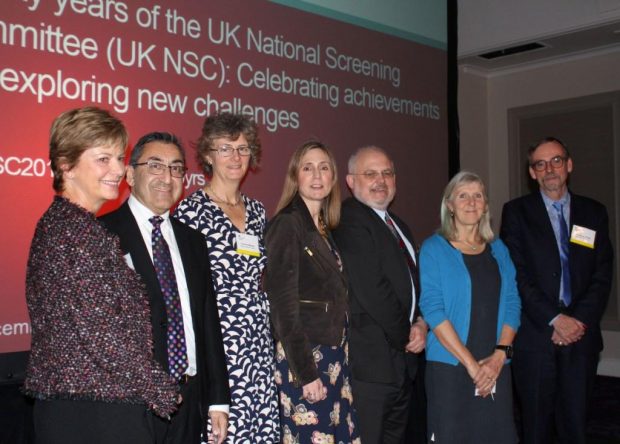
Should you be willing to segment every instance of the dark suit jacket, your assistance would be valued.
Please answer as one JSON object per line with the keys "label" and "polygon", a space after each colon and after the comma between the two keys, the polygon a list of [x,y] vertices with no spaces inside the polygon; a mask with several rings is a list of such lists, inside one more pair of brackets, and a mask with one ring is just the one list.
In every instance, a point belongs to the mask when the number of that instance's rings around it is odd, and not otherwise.
{"label": "dark suit jacket", "polygon": [[312,352],[312,346],[316,344],[339,346],[342,342],[348,307],[346,279],[328,245],[319,233],[303,200],[297,195],[289,205],[283,209],[270,221],[265,238],[268,257],[264,280],[264,287],[268,294],[275,336],[277,340],[281,341],[297,384],[304,385],[311,382],[319,377]]}
{"label": "dark suit jacket", "polygon": [[[199,379],[201,390],[201,410],[205,418],[210,404],[230,404],[227,370],[217,308],[212,284],[206,243],[202,234],[171,218],[171,222],[182,260],[190,298],[190,304],[196,344],[196,353]],[[123,254],[130,254],[136,272],[143,278],[150,299],[154,354],[155,357],[167,371],[167,318],[164,300],[154,267],[141,233],[127,202],[116,210],[99,218],[108,229],[119,236]]]}
{"label": "dark suit jacket", "polygon": [[[561,275],[561,266],[558,248],[551,223],[540,192],[536,192],[511,201],[505,204],[502,217],[501,237],[509,248],[517,273],[517,281],[522,303],[522,323],[515,341],[515,349],[535,351],[549,350],[553,348],[551,340],[553,328],[547,324],[559,313],[559,291]],[[593,249],[573,243],[569,244],[569,263],[571,280],[572,302],[564,312],[586,324],[588,328],[583,338],[573,345],[578,352],[598,352],[603,348],[600,323],[609,295],[611,286],[613,254],[609,238],[607,210],[597,201],[571,193],[569,236],[574,224],[596,231],[595,245]]]}
{"label": "dark suit jacket", "polygon": [[[341,251],[349,280],[351,312],[350,346],[351,367],[354,378],[368,382],[393,383],[403,378],[399,375],[400,369],[395,368],[392,356],[393,351],[404,352],[408,341],[411,324],[409,319],[412,301],[412,278],[404,255],[396,239],[384,221],[378,216],[374,210],[353,198],[343,201],[340,224],[334,233],[336,243]],[[414,247],[417,250],[410,231],[406,224],[392,213],[388,213]],[[414,377],[417,366],[417,356],[407,352],[409,375]],[[416,305],[416,318],[419,313]],[[418,282],[418,276],[414,276],[415,281]]]}

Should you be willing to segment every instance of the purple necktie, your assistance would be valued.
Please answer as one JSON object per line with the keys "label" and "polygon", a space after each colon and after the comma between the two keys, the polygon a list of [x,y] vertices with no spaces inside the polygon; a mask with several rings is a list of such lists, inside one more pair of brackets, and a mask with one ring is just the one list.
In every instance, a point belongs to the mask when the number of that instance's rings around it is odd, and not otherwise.
{"label": "purple necktie", "polygon": [[167,344],[169,373],[178,380],[182,377],[188,365],[182,312],[179,294],[170,251],[161,231],[161,225],[163,218],[159,216],[153,216],[149,220],[153,226],[152,237],[153,263],[164,299],[167,315]]}

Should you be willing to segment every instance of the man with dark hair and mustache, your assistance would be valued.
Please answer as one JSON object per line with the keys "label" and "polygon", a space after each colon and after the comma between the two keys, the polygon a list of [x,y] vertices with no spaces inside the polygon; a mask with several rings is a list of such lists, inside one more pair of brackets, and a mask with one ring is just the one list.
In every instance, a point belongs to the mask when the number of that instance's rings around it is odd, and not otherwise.
{"label": "man with dark hair and mustache", "polygon": [[502,216],[501,237],[509,248],[517,273],[517,281],[522,302],[522,320],[514,345],[513,373],[516,390],[521,405],[522,443],[554,443],[554,435],[560,443],[586,443],[587,404],[596,373],[598,356],[603,347],[600,322],[611,290],[613,253],[609,238],[607,211],[602,204],[592,199],[574,194],[568,189],[567,181],[574,165],[565,144],[553,137],[547,137],[531,147],[528,153],[530,177],[538,182],[539,191],[506,203]]}
{"label": "man with dark hair and mustache", "polygon": [[409,415],[409,402],[418,365],[418,355],[425,347],[427,326],[420,315],[416,301],[420,291],[417,267],[417,249],[409,229],[404,222],[388,209],[396,191],[394,165],[383,149],[372,146],[361,148],[350,157],[346,181],[354,197],[343,201],[340,224],[334,234],[349,279],[350,317],[349,341],[353,396],[358,415],[361,440],[364,444],[403,444]]}
{"label": "man with dark hair and mustache", "polygon": [[134,146],[129,162],[126,179],[132,194],[118,209],[101,217],[106,228],[118,235],[127,264],[141,276],[149,297],[154,344],[144,344],[144,348],[152,345],[154,356],[179,384],[182,401],[176,413],[166,420],[147,414],[144,419],[152,434],[152,443],[181,444],[200,444],[202,432],[207,430],[207,415],[212,425],[209,442],[220,444],[226,441],[230,397],[224,349],[206,245],[201,234],[170,216],[170,210],[179,199],[183,190],[183,179],[186,171],[184,150],[178,138],[171,133],[153,132],[142,136]]}

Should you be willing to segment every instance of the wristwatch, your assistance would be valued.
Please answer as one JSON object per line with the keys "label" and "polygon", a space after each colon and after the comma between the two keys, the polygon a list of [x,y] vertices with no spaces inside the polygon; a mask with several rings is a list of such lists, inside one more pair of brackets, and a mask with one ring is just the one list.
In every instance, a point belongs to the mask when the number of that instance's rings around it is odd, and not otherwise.
{"label": "wristwatch", "polygon": [[495,349],[501,350],[505,352],[507,360],[508,359],[512,359],[513,355],[513,349],[512,345],[496,345]]}

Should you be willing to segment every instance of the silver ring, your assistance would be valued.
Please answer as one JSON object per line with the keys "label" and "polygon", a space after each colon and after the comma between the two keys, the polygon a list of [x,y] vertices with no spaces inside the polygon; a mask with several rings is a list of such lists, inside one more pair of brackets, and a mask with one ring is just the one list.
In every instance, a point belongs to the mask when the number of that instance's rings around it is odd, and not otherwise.
{"label": "silver ring", "polygon": [[561,341],[559,341],[559,345],[563,345],[563,342]]}

